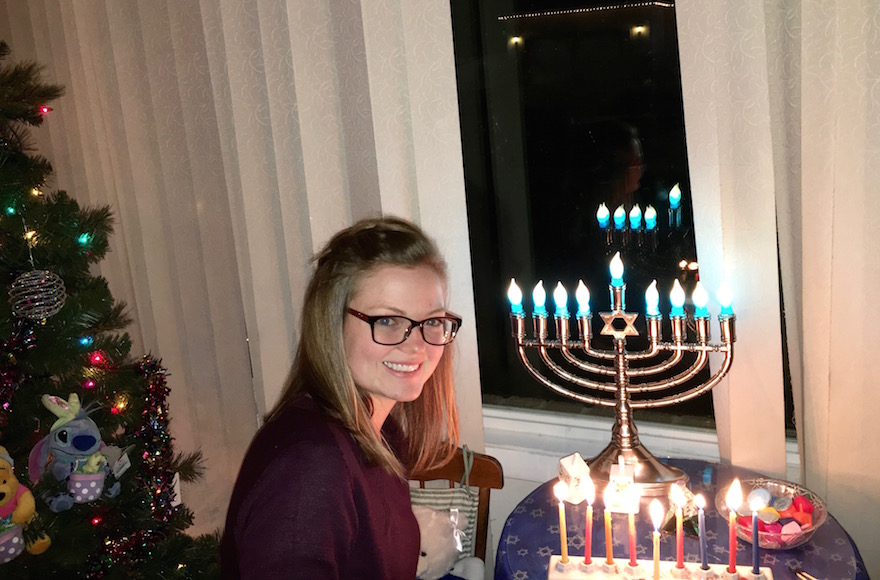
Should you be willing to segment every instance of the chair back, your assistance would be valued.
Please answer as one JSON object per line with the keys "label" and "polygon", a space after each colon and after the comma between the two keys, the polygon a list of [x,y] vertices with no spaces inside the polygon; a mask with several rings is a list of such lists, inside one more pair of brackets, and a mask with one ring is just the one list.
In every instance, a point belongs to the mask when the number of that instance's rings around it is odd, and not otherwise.
{"label": "chair back", "polygon": [[[490,490],[495,489],[501,489],[504,483],[502,466],[493,456],[473,452],[473,462],[469,476],[469,483],[472,488],[478,488],[478,506],[475,533],[474,555],[485,561],[489,522],[489,510]],[[463,478],[466,469],[462,449],[459,448],[449,462],[440,467],[422,472],[411,474],[410,479],[419,482],[419,487],[424,488],[426,482],[443,480],[447,481],[449,488],[456,487]]]}

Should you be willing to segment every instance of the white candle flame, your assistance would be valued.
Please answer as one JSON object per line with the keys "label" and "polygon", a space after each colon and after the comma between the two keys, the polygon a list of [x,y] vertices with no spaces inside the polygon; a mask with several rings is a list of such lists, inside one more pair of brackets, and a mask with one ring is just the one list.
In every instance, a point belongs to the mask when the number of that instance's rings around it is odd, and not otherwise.
{"label": "white candle flame", "polygon": [[706,501],[702,494],[697,494],[694,499],[695,504],[697,505],[698,509],[704,509],[706,505]]}
{"label": "white candle flame", "polygon": [[566,290],[561,282],[558,282],[553,294],[553,296],[556,307],[558,313],[567,312],[568,302],[568,295]]}
{"label": "white candle flame", "polygon": [[603,221],[609,219],[610,213],[605,203],[604,202],[599,205],[596,215],[598,220]]}
{"label": "white candle flame", "polygon": [[620,256],[620,252],[618,250],[613,257],[610,263],[610,274],[613,279],[620,279],[623,277],[624,269],[624,265]]}
{"label": "white candle flame", "polygon": [[685,302],[685,293],[678,279],[675,279],[672,290],[670,294],[670,300],[672,305],[677,308],[682,308]]}
{"label": "white candle flame", "polygon": [[670,488],[670,493],[669,493],[671,501],[678,507],[676,508],[682,508],[686,504],[687,500],[681,486],[677,484],[673,484]]}
{"label": "white candle flame", "polygon": [[642,213],[639,205],[637,204],[635,205],[634,205],[629,214],[630,218],[634,219],[641,216]]}
{"label": "white candle flame", "polygon": [[732,292],[727,282],[723,282],[718,289],[716,297],[718,301],[722,308],[730,308],[732,304],[733,297],[732,296]]}
{"label": "white candle flame", "polygon": [[755,512],[759,511],[767,506],[765,502],[760,496],[756,496],[751,498],[749,502],[750,511]]}
{"label": "white candle flame", "polygon": [[736,512],[742,503],[743,501],[743,494],[741,484],[738,478],[735,478],[731,484],[725,498],[725,502],[728,508],[732,512]]}
{"label": "white candle flame", "polygon": [[659,293],[657,287],[657,282],[655,278],[647,289],[645,295],[648,315],[656,316],[659,315]]}
{"label": "white candle flame", "polygon": [[704,287],[700,281],[698,281],[693,292],[692,296],[692,300],[695,306],[699,308],[704,308],[708,303],[708,294]]}
{"label": "white candle flame", "polygon": [[557,499],[561,502],[565,501],[568,495],[568,488],[565,482],[559,480],[554,486],[553,490],[555,495]]}
{"label": "white candle flame", "polygon": [[589,290],[582,280],[579,280],[576,290],[576,298],[579,310],[582,312],[589,312],[590,308],[589,304],[590,300],[590,294]]}
{"label": "white candle flame", "polygon": [[660,501],[656,498],[651,501],[649,506],[649,510],[652,523],[654,527],[655,531],[659,531],[659,529],[662,524],[663,519],[664,515],[664,509]]}
{"label": "white candle flame", "polygon": [[595,499],[595,485],[591,478],[587,474],[580,482],[580,486],[581,492],[587,502],[587,504],[591,506]]}
{"label": "white candle flame", "polygon": [[546,292],[543,285],[543,281],[541,279],[535,286],[532,294],[534,307],[537,308],[543,308],[546,300]]}
{"label": "white candle flame", "polygon": [[520,288],[516,283],[514,278],[511,279],[507,295],[509,300],[512,305],[522,305],[523,294]]}
{"label": "white candle flame", "polygon": [[656,210],[652,205],[648,205],[645,211],[644,216],[646,221],[651,221],[656,220],[657,214]]}

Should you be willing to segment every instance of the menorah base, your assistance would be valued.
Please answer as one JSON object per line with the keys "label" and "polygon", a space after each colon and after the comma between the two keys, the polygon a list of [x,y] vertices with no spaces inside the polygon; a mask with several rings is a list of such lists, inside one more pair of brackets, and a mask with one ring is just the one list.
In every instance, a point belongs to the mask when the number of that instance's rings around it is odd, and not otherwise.
{"label": "menorah base", "polygon": [[668,494],[670,486],[676,482],[681,482],[686,486],[690,478],[684,472],[674,467],[662,463],[655,457],[641,444],[628,448],[622,448],[612,441],[603,451],[593,458],[587,461],[590,468],[590,477],[596,483],[597,489],[602,489],[610,480],[611,466],[617,464],[622,454],[627,465],[636,465],[634,477],[636,483],[640,485],[642,496],[664,496]]}

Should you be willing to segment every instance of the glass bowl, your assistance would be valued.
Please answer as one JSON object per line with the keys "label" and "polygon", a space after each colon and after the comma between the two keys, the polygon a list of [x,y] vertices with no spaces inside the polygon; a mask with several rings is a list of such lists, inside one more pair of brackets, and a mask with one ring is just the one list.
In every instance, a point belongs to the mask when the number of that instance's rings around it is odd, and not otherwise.
{"label": "glass bowl", "polygon": [[[785,505],[792,501],[792,506],[797,506],[801,500],[794,502],[795,498],[803,495],[813,506],[811,521],[806,524],[799,522],[800,531],[787,530],[782,532],[777,529],[758,532],[760,547],[764,549],[783,550],[800,546],[809,540],[815,532],[827,519],[827,508],[822,499],[809,490],[797,484],[785,481],[765,478],[742,479],[743,505],[736,512],[746,518],[737,517],[736,528],[737,536],[748,543],[752,543],[752,519],[746,499],[753,490],[760,488],[767,489],[772,499],[771,506]],[[730,484],[726,484],[715,496],[715,506],[718,512],[724,519],[728,518],[729,510],[726,504],[726,497]],[[777,524],[794,518],[784,517]],[[785,517],[786,511],[781,514]]]}

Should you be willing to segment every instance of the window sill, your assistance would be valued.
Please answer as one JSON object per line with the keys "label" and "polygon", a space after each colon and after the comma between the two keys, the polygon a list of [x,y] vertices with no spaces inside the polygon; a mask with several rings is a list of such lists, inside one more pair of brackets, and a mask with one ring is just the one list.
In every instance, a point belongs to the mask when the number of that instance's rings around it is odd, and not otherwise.
{"label": "window sill", "polygon": [[[542,411],[484,404],[483,411],[486,451],[497,458],[504,467],[505,477],[539,482],[548,480],[556,474],[559,459],[577,451],[586,459],[598,454],[609,442],[613,420],[605,417],[596,417],[548,411]],[[716,431],[711,429],[637,421],[639,440],[658,458],[674,456],[715,461],[720,461]],[[786,439],[787,479],[797,482],[799,478],[800,464],[796,440]]]}

